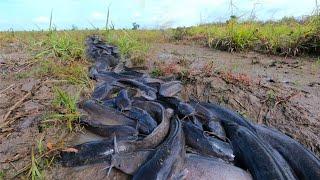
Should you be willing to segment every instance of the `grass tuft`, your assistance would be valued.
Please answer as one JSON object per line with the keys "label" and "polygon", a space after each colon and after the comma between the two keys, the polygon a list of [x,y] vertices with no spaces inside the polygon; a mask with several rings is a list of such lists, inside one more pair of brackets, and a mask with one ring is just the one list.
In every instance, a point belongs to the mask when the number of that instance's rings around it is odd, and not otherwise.
{"label": "grass tuft", "polygon": [[29,175],[27,176],[33,180],[43,179],[43,174],[40,170],[39,164],[38,163],[35,157],[34,150],[32,147],[31,156],[31,166],[29,171],[27,175]]}
{"label": "grass tuft", "polygon": [[56,87],[54,90],[55,94],[54,98],[52,102],[53,107],[56,109],[56,112],[48,115],[45,119],[47,119],[43,122],[52,122],[48,120],[50,120],[54,119],[60,121],[66,122],[67,126],[67,127],[71,132],[73,129],[73,122],[80,119],[80,113],[78,112],[77,105],[77,101],[79,97],[79,94],[78,94],[74,96],[71,95],[65,91],[61,90],[61,89]]}

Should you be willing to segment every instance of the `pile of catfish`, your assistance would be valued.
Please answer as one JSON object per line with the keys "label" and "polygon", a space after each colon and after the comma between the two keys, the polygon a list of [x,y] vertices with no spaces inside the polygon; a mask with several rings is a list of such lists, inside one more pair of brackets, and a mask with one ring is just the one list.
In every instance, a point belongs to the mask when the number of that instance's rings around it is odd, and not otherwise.
{"label": "pile of catfish", "polygon": [[179,81],[173,80],[151,78],[139,68],[130,68],[121,63],[117,47],[106,44],[99,36],[90,36],[86,41],[88,55],[95,64],[90,67],[89,76],[98,82],[90,100],[83,102],[81,107],[87,114],[80,118],[80,124],[89,131],[104,138],[71,147],[77,151],[60,153],[60,163],[65,166],[70,167],[89,165],[97,163],[104,163],[109,169],[109,173],[112,168],[116,168],[134,179],[237,179],[320,179],[320,159],[296,141],[276,130],[260,125],[254,124],[235,112],[212,102],[199,102],[194,98],[186,102],[179,98],[179,93],[183,87]]}

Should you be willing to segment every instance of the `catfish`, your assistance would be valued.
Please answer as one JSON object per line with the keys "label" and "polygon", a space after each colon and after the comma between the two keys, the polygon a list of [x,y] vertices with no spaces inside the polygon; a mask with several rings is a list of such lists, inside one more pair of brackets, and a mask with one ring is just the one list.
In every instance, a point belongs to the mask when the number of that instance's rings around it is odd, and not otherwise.
{"label": "catfish", "polygon": [[209,180],[207,179],[216,180],[248,180],[252,180],[252,178],[251,174],[242,169],[227,163],[217,158],[210,157],[206,157],[194,154],[187,154],[186,157],[186,161],[184,166],[185,168],[186,174],[184,174],[184,176],[186,180],[195,180],[193,179],[202,180]]}
{"label": "catfish", "polygon": [[95,120],[89,120],[84,119],[80,120],[80,125],[84,126],[87,130],[93,133],[103,137],[111,139],[115,136],[120,137],[135,137],[138,135],[138,131],[134,128],[129,126],[121,125],[106,125],[93,121]]}
{"label": "catfish", "polygon": [[283,168],[278,160],[277,155],[274,155],[273,150],[269,144],[261,140],[255,133],[251,131],[247,128],[230,121],[223,123],[225,127],[228,136],[231,141],[232,146],[235,153],[235,161],[236,165],[249,170],[252,175],[254,179],[264,180],[275,179],[296,179],[294,174],[287,168]]}
{"label": "catfish", "polygon": [[299,143],[291,138],[279,132],[279,131],[262,126],[256,125],[256,130],[258,135],[267,142],[275,149],[280,153],[289,164],[299,179],[320,179],[320,161],[318,157],[317,157],[311,152],[304,147]]}
{"label": "catfish", "polygon": [[183,128],[187,145],[194,149],[201,154],[209,156],[218,157],[225,160],[229,161],[233,161],[234,160],[234,156],[233,151],[231,145],[218,139],[207,136],[202,130],[198,128],[193,124],[189,122],[183,122]]}
{"label": "catfish", "polygon": [[146,180],[157,179],[172,179],[181,173],[183,167],[185,155],[184,137],[182,128],[180,120],[174,118],[171,122],[170,129],[170,133],[166,140],[160,145],[152,156],[152,158],[142,165],[133,176],[133,180],[141,180],[148,179]]}
{"label": "catfish", "polygon": [[164,97],[172,97],[174,96],[182,90],[182,86],[180,81],[170,81],[172,82],[167,82],[160,85],[159,92],[160,95]]}

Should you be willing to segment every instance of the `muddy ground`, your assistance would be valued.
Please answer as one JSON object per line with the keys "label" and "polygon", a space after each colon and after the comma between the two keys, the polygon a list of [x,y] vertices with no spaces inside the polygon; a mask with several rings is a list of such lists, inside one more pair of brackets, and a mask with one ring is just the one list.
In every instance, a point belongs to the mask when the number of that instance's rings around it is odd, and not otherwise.
{"label": "muddy ground", "polygon": [[[320,64],[311,58],[290,58],[262,55],[250,52],[244,53],[227,53],[193,45],[153,44],[149,54],[147,64],[151,73],[159,69],[169,76],[173,74],[184,82],[185,86],[181,95],[186,101],[191,95],[204,101],[213,101],[232,108],[256,123],[263,124],[274,127],[297,140],[319,156],[320,151]],[[57,81],[48,77],[37,78],[20,76],[25,72],[31,71],[37,67],[37,63],[33,61],[25,46],[12,43],[0,49],[0,69],[1,75],[0,82],[0,175],[6,179],[11,178],[29,164],[31,160],[31,151],[32,147],[36,148],[39,140],[43,139],[44,146],[51,144],[66,144],[83,132],[77,131],[69,133],[67,129],[58,124],[43,127],[40,117],[49,112],[53,96],[52,89]],[[49,162],[49,167],[44,171],[46,179],[93,179],[106,179],[104,165],[74,169],[64,168]],[[78,91],[78,87],[71,85],[63,85],[64,89],[70,92]],[[110,176],[114,179],[123,179],[118,173]],[[22,179],[27,176],[18,176]]]}

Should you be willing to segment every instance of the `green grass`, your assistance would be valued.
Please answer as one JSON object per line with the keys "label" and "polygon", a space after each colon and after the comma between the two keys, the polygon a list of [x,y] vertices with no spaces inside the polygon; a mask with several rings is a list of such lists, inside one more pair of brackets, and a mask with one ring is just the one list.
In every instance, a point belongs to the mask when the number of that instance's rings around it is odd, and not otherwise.
{"label": "green grass", "polygon": [[38,56],[47,55],[59,58],[62,60],[79,60],[84,58],[84,43],[81,38],[71,36],[70,33],[64,32],[62,33],[52,32],[48,34],[48,38],[46,38],[42,43],[38,44],[45,47],[45,50],[38,54],[36,57]]}
{"label": "green grass", "polygon": [[4,171],[0,171],[0,180],[4,180],[5,174],[5,172]]}
{"label": "green grass", "polygon": [[[185,28],[184,32],[185,36],[193,37],[194,36],[204,36],[206,40],[206,44],[210,47],[227,51],[241,51],[252,50],[265,53],[280,55],[287,55],[294,56],[302,54],[316,54],[320,48],[319,38],[320,34],[319,17],[313,16],[303,22],[299,22],[291,18],[287,18],[280,21],[273,22],[241,21],[234,19],[229,20],[227,23],[213,24],[209,24]],[[183,32],[181,29],[179,32]]]}
{"label": "green grass", "polygon": [[151,71],[151,77],[155,78],[158,77],[165,75],[164,74],[164,73],[160,68],[156,67]]}
{"label": "green grass", "polygon": [[30,179],[34,180],[43,179],[43,173],[40,168],[39,164],[36,158],[35,157],[34,151],[32,147],[31,158],[31,165],[29,171],[27,175]]}
{"label": "green grass", "polygon": [[80,119],[80,114],[77,109],[77,103],[80,93],[79,93],[75,95],[71,95],[65,91],[61,90],[61,89],[56,87],[54,90],[55,94],[52,104],[55,108],[56,112],[51,114],[46,118],[51,119],[56,119],[60,121],[66,122],[67,127],[71,132],[73,129],[73,122]]}
{"label": "green grass", "polygon": [[119,47],[121,55],[125,58],[127,58],[131,60],[132,64],[136,66],[143,65],[145,64],[146,58],[147,53],[149,49],[149,44],[143,40],[136,38],[134,32],[136,31],[128,31],[122,30],[124,31],[110,31],[110,32],[106,34],[106,38],[107,42],[108,42],[115,45]]}

